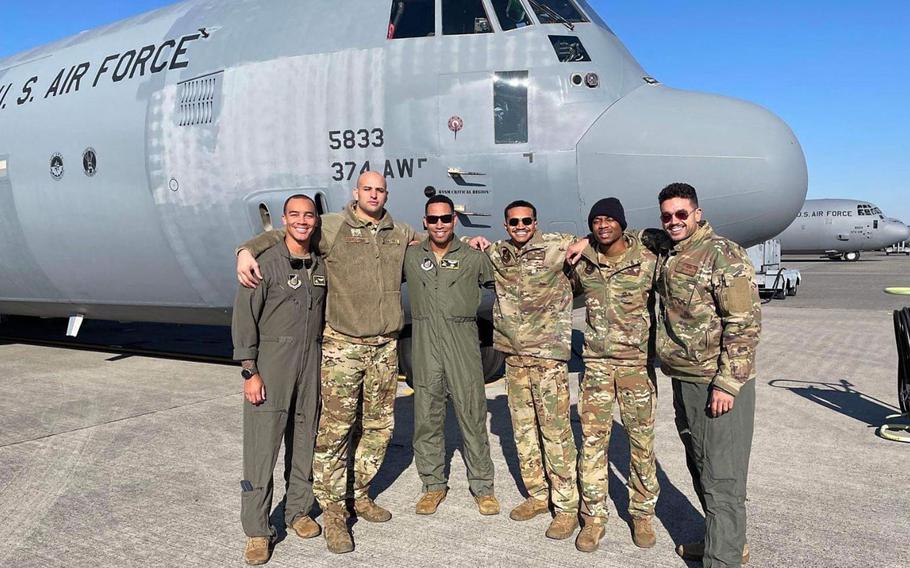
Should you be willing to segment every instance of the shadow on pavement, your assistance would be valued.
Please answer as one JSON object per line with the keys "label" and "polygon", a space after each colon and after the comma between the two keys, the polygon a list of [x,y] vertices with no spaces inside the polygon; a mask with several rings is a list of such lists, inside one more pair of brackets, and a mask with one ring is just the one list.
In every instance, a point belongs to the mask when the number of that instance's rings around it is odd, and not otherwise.
{"label": "shadow on pavement", "polygon": [[[371,496],[375,498],[389,488],[407,469],[413,460],[414,404],[414,396],[399,396],[395,398],[394,418],[395,422],[391,441],[384,460],[371,485]],[[447,431],[449,424],[451,420],[447,420]],[[447,432],[447,446],[449,436]]]}
{"label": "shadow on pavement", "polygon": [[874,427],[878,427],[886,420],[887,416],[899,412],[898,408],[854,389],[854,385],[844,378],[837,382],[806,381],[782,379],[776,379],[768,382],[771,387],[786,389],[804,398],[829,409]]}

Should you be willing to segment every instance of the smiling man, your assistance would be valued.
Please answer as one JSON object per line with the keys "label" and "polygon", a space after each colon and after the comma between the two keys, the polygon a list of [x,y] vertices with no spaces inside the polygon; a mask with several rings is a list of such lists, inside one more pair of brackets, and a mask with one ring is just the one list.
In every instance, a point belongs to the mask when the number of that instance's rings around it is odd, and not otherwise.
{"label": "smiling man", "polygon": [[760,303],[754,280],[754,268],[742,247],[716,234],[702,215],[695,188],[686,183],[673,183],[664,188],[659,195],[662,225],[674,245],[661,263],[657,287],[661,299],[660,322],[657,345],[663,371],[672,377],[677,429],[686,449],[687,462],[697,495],[705,514],[706,534],[703,542],[680,545],[676,551],[685,559],[702,559],[705,567],[737,567],[749,559],[746,544],[746,485],[753,430],[755,402],[755,354],[760,332]]}
{"label": "smiling man", "polygon": [[546,531],[546,537],[558,540],[570,538],[578,527],[578,494],[576,470],[577,453],[571,427],[567,363],[571,356],[572,310],[573,292],[565,252],[576,239],[573,235],[539,232],[536,207],[528,201],[518,200],[507,205],[504,210],[504,227],[509,238],[490,245],[482,236],[472,239],[472,246],[485,247],[494,268],[496,287],[496,302],[494,306],[494,346],[506,355],[506,382],[509,405],[522,479],[529,497],[510,511],[510,518],[516,521],[527,521],[541,514],[548,514],[551,500],[556,513]]}
{"label": "smiling man", "polygon": [[583,357],[585,366],[578,409],[583,432],[582,453],[579,463],[582,490],[584,527],[576,540],[576,547],[583,552],[592,552],[598,548],[609,513],[608,456],[615,401],[618,401],[621,419],[629,439],[630,450],[629,501],[633,541],[638,547],[649,548],[655,544],[656,538],[652,524],[659,491],[654,450],[656,399],[655,373],[649,362],[650,334],[654,301],[653,285],[658,257],[641,243],[641,232],[627,231],[624,209],[618,198],[599,199],[591,209],[588,218],[592,244],[587,247],[574,270],[577,284],[584,296],[587,322]]}
{"label": "smiling man", "polygon": [[414,460],[425,491],[416,506],[416,514],[433,514],[446,496],[448,488],[445,473],[445,423],[447,392],[451,398],[463,439],[462,455],[466,465],[469,485],[481,515],[499,514],[500,506],[494,494],[494,470],[486,425],[487,405],[476,318],[481,299],[481,287],[491,287],[493,283],[492,268],[486,256],[455,239],[454,231],[457,221],[452,201],[448,197],[439,195],[429,199],[425,207],[424,225],[429,235],[419,246],[408,248],[404,265],[413,322],[414,418]]}
{"label": "smiling man", "polygon": [[[328,550],[337,553],[351,552],[355,546],[347,522],[347,457],[352,452],[354,460],[353,475],[354,510],[358,517],[369,522],[384,522],[391,519],[391,513],[374,502],[369,494],[370,485],[383,460],[392,434],[398,365],[397,337],[404,324],[400,289],[405,251],[418,234],[409,225],[394,220],[385,207],[389,195],[385,179],[379,172],[366,172],[359,177],[350,202],[343,212],[323,214],[318,250],[325,256],[328,290],[321,376],[322,410],[318,430],[314,463],[314,491],[323,511],[324,533]],[[256,286],[259,281],[259,268],[254,256],[284,238],[284,231],[270,231],[244,243],[238,253],[238,278],[244,286]],[[350,435],[359,415],[361,435]],[[362,413],[357,412],[362,398]]]}
{"label": "smiling man", "polygon": [[311,238],[319,223],[315,203],[305,195],[294,195],[284,205],[283,221],[287,229],[284,239],[267,249],[260,257],[262,281],[256,289],[239,288],[233,310],[232,333],[235,359],[242,361],[244,384],[243,429],[243,470],[241,516],[243,528],[248,537],[244,558],[248,564],[257,565],[268,561],[276,531],[269,522],[273,490],[273,473],[282,438],[285,442],[285,465],[286,493],[285,520],[288,530],[305,539],[320,535],[321,528],[309,515],[314,503],[311,475],[319,405],[320,345],[323,327],[326,279],[324,262],[311,249]]}

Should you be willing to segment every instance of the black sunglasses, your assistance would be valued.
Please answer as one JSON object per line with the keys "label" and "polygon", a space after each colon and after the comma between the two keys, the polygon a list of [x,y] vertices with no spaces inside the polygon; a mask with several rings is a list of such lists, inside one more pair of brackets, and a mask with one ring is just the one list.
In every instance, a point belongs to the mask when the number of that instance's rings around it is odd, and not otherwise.
{"label": "black sunglasses", "polygon": [[448,224],[453,222],[454,215],[450,214],[444,215],[426,215],[425,218],[428,225],[432,225],[436,224],[441,221],[444,224]]}
{"label": "black sunglasses", "polygon": [[516,227],[520,224],[525,226],[529,226],[533,224],[534,219],[530,217],[519,218],[510,218],[508,221],[508,225],[512,227]]}
{"label": "black sunglasses", "polygon": [[305,266],[308,269],[310,269],[313,263],[312,258],[303,259],[295,258],[290,259],[290,264],[291,268],[295,270],[299,270]]}

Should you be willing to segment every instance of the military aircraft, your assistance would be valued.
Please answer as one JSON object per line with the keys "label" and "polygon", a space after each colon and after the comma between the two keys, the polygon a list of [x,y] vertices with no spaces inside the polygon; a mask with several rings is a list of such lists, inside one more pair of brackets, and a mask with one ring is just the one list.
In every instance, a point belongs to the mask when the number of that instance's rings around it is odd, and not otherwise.
{"label": "military aircraft", "polygon": [[257,0],[217,3],[189,0],[0,60],[0,313],[71,318],[71,333],[83,318],[227,325],[236,288],[234,246],[273,224],[287,195],[303,192],[313,196],[322,211],[341,210],[360,171],[377,170],[387,176],[393,217],[419,227],[426,197],[444,193],[456,202],[463,234],[501,238],[501,210],[515,198],[529,199],[539,207],[542,230],[586,234],[586,212],[594,201],[609,194],[623,199],[631,225],[652,226],[658,222],[657,191],[669,182],[686,181],[698,188],[703,210],[719,232],[749,247],[781,232],[796,216],[808,189],[805,156],[791,129],[771,112],[742,100],[670,88],[649,76],[587,2],[578,0]]}
{"label": "military aircraft", "polygon": [[868,202],[843,199],[811,199],[806,201],[798,216],[790,226],[776,238],[780,240],[782,252],[792,254],[818,254],[833,259],[857,261],[863,251],[879,250],[910,238],[910,228],[899,220],[885,217],[880,208]]}

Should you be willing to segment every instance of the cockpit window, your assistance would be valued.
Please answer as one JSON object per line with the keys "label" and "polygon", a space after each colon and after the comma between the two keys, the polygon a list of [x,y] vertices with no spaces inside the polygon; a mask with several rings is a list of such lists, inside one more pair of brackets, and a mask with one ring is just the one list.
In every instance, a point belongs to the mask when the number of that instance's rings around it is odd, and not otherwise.
{"label": "cockpit window", "polygon": [[531,25],[533,25],[523,5],[520,0],[491,0],[494,9],[499,20],[500,25],[504,31],[507,31]]}
{"label": "cockpit window", "polygon": [[390,20],[387,38],[393,39],[411,38],[433,36],[435,32],[435,0],[392,0]]}
{"label": "cockpit window", "polygon": [[489,33],[493,31],[485,10],[482,0],[442,0],[443,35],[457,35],[483,33]]}
{"label": "cockpit window", "polygon": [[863,216],[870,216],[874,215],[881,214],[880,209],[869,204],[857,204],[858,215]]}
{"label": "cockpit window", "polygon": [[497,72],[494,76],[494,112],[495,144],[519,144],[528,142],[528,71],[511,71],[509,72]]}
{"label": "cockpit window", "polygon": [[587,18],[583,15],[572,0],[529,0],[531,5],[541,24],[551,24],[568,22],[571,23],[588,22]]}

